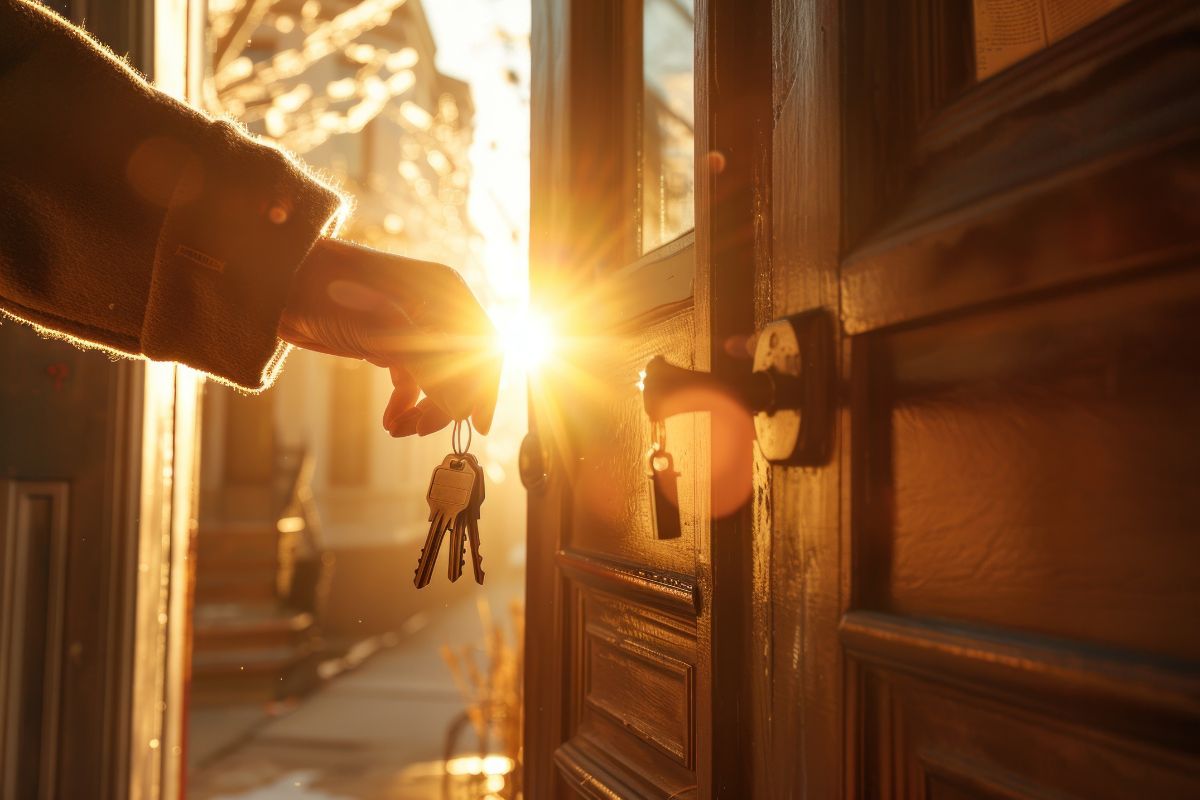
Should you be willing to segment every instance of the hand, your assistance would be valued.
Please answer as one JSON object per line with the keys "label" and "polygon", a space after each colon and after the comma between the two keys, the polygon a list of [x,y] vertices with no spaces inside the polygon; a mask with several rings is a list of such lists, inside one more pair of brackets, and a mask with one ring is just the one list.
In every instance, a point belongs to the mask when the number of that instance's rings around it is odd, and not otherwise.
{"label": "hand", "polygon": [[[294,276],[292,291],[279,323],[278,337],[298,347],[344,357],[362,359],[389,370],[394,388],[382,422],[392,436],[426,435],[445,427],[453,420],[471,419],[474,428],[485,435],[492,424],[502,364],[491,322],[459,274],[445,265],[405,258],[332,239],[320,239]],[[417,402],[421,391],[427,396]]]}

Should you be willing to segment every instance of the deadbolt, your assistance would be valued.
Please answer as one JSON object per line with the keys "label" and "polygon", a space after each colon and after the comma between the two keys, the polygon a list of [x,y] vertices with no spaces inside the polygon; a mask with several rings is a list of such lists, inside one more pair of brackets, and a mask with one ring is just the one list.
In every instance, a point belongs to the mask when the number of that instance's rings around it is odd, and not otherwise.
{"label": "deadbolt", "polygon": [[523,439],[518,453],[518,470],[522,484],[527,491],[534,491],[542,489],[548,481],[549,469],[549,456],[537,433],[531,430]]}

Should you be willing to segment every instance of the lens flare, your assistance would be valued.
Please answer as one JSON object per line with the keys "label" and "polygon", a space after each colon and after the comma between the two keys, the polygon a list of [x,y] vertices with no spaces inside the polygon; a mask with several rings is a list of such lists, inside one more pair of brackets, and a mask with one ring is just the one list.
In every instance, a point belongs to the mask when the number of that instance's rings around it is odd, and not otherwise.
{"label": "lens flare", "polygon": [[497,331],[499,345],[509,366],[527,374],[534,372],[545,363],[553,353],[555,344],[553,328],[546,317],[533,309],[498,309],[492,315]]}

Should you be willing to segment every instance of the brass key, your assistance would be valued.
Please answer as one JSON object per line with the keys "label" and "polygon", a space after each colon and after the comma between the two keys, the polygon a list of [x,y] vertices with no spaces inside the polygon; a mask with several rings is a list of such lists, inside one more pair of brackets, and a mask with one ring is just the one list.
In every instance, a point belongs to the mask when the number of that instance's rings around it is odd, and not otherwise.
{"label": "brass key", "polygon": [[[480,514],[479,508],[483,501],[485,492],[483,471],[474,454],[466,453],[463,456],[476,474],[471,501],[469,505],[457,518],[451,533],[448,577],[453,582],[458,580],[462,573],[465,560],[465,551],[470,525],[478,521]],[[475,564],[478,535],[477,528],[472,551],[473,565]],[[478,577],[481,573],[476,565],[475,571]]]}
{"label": "brass key", "polygon": [[420,589],[429,583],[441,542],[447,528],[456,524],[463,511],[469,506],[473,497],[477,474],[475,470],[463,456],[449,454],[433,472],[427,498],[430,509],[430,528],[414,574],[414,585]]}
{"label": "brass key", "polygon": [[477,584],[482,585],[484,581],[484,573],[482,567],[482,557],[479,550],[480,544],[479,522],[481,515],[481,508],[486,496],[484,474],[475,457],[467,454],[474,464],[477,475],[477,486],[472,503],[462,516],[466,518],[466,530],[470,545],[474,577]]}

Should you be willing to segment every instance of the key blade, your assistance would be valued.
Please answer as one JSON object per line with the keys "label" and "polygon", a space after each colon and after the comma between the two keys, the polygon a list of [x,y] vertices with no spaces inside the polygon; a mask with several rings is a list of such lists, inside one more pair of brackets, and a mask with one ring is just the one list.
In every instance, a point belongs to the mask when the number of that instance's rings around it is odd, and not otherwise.
{"label": "key blade", "polygon": [[465,560],[465,548],[466,544],[465,529],[466,522],[465,513],[458,515],[452,528],[448,558],[448,577],[451,582],[455,582],[461,577]]}
{"label": "key blade", "polygon": [[425,545],[422,548],[414,575],[414,586],[419,589],[427,585],[431,579],[433,569],[446,525],[445,517],[441,511],[435,511],[434,519],[430,526]]}
{"label": "key blade", "polygon": [[477,520],[473,519],[468,519],[467,524],[467,532],[471,550],[473,571],[476,584],[483,585],[484,581],[484,572],[482,566],[482,556],[480,552],[480,538]]}

